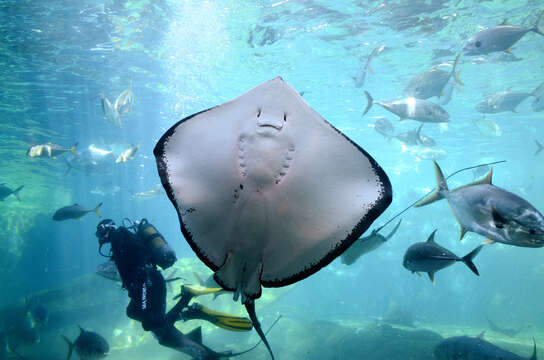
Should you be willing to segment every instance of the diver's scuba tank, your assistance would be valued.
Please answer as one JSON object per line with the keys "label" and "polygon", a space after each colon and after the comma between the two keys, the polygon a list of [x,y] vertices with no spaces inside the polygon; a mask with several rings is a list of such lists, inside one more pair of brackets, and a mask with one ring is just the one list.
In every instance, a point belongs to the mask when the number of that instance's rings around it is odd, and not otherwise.
{"label": "diver's scuba tank", "polygon": [[148,222],[147,219],[142,219],[137,226],[136,234],[150,253],[151,261],[163,269],[166,269],[173,265],[177,259],[175,253],[167,243],[166,241],[153,225]]}

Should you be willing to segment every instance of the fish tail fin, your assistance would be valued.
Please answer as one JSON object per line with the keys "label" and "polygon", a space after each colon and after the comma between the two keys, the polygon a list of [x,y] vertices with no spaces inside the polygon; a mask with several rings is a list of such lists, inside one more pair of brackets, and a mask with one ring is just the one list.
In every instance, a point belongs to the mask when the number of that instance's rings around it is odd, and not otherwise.
{"label": "fish tail fin", "polygon": [[449,191],[446,180],[441,169],[435,160],[434,162],[435,172],[437,183],[437,188],[430,195],[419,201],[413,207],[419,207],[427,205],[442,199],[445,197],[445,193]]}
{"label": "fish tail fin", "polygon": [[370,110],[374,102],[374,101],[372,97],[369,93],[369,92],[365,90],[364,92],[367,99],[367,105],[363,113],[363,116]]}
{"label": "fish tail fin", "polygon": [[77,142],[70,148],[70,151],[76,158],[78,155],[76,151],[76,149],[79,143]]}
{"label": "fish tail fin", "polygon": [[462,54],[462,52],[460,52],[457,56],[454,63],[451,73],[451,76],[453,76],[456,82],[460,85],[464,85],[464,83],[460,80],[458,72],[456,70],[458,64]]}
{"label": "fish tail fin", "polygon": [[262,330],[260,322],[259,322],[255,312],[255,304],[253,300],[249,300],[245,303],[246,311],[247,311],[254,328],[265,345],[273,360],[275,359],[274,355],[268,342],[265,335]]}
{"label": "fish tail fin", "polygon": [[541,21],[544,16],[544,9],[540,14],[532,30],[533,31],[539,34],[544,36],[544,32],[539,26]]}
{"label": "fish tail fin", "polygon": [[473,262],[474,257],[480,252],[483,246],[484,245],[479,245],[479,246],[466,255],[461,259],[469,268],[472,272],[479,276],[479,272],[474,263]]}
{"label": "fish tail fin", "polygon": [[533,348],[533,352],[531,357],[530,360],[537,360],[537,355],[536,357],[537,351],[536,342],[533,336],[533,344],[534,344]]}
{"label": "fish tail fin", "polygon": [[99,209],[103,204],[102,202],[100,203],[95,207],[94,211],[99,218],[102,218],[102,214],[100,213]]}
{"label": "fish tail fin", "polygon": [[534,156],[538,155],[544,148],[544,147],[539,141],[535,139],[536,140],[534,140],[537,146],[537,150],[535,151]]}
{"label": "fish tail fin", "polygon": [[21,190],[22,188],[23,190],[24,185],[21,185],[21,186],[17,188],[17,189],[13,191],[13,193],[19,202],[20,201],[21,201],[19,193]]}
{"label": "fish tail fin", "polygon": [[66,360],[69,360],[70,359],[73,352],[74,345],[66,336],[62,335],[61,336],[66,342],[68,346],[68,351],[67,355]]}

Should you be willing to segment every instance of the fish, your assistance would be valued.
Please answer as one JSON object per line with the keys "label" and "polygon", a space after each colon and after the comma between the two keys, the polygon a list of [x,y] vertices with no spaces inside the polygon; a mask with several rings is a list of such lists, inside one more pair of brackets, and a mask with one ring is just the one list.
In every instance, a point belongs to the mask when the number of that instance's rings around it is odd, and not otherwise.
{"label": "fish", "polygon": [[535,98],[531,105],[533,111],[538,112],[543,111],[544,109],[544,82],[533,91],[533,96],[534,94]]}
{"label": "fish", "polygon": [[131,147],[123,151],[117,158],[115,162],[118,163],[122,162],[126,162],[129,160],[133,159],[136,152],[140,149],[140,145],[131,145]]}
{"label": "fish", "polygon": [[374,125],[374,128],[376,132],[377,132],[389,140],[393,135],[394,131],[394,128],[391,122],[384,117],[379,117],[376,121]]}
{"label": "fish", "polygon": [[255,302],[261,295],[262,287],[280,287],[292,284],[313,274],[331,262],[360,237],[392,201],[392,188],[386,173],[368,153],[329,123],[307,104],[300,94],[279,76],[257,86],[233,100],[182,119],[163,134],[154,149],[158,172],[167,194],[178,214],[181,231],[195,253],[214,273],[214,279],[225,290],[232,291],[234,300],[241,299],[257,332],[273,358],[273,352],[265,337],[255,312]]}
{"label": "fish", "polygon": [[536,144],[537,148],[534,154],[534,156],[537,156],[544,148],[544,147],[539,141],[535,139],[534,141]]}
{"label": "fish", "polygon": [[506,92],[501,92],[487,96],[476,105],[476,111],[483,113],[497,113],[509,111],[516,113],[516,107],[522,102],[529,97],[534,95],[531,93],[520,92],[504,91]]}
{"label": "fish", "polygon": [[434,123],[449,122],[450,116],[441,106],[430,101],[411,97],[387,102],[374,101],[371,95],[366,90],[365,93],[368,103],[363,113],[363,117],[370,110],[373,104],[377,104],[401,118],[398,120],[410,119],[422,122],[430,122]]}
{"label": "fish", "polygon": [[377,53],[379,52],[380,48],[374,48],[361,68],[359,73],[358,73],[357,77],[352,77],[354,81],[355,85],[356,88],[360,88],[364,85],[367,73],[367,69],[368,71],[369,69],[372,74],[375,74],[375,72],[372,68],[370,63]]}
{"label": "fish", "polygon": [[452,265],[458,261],[462,261],[472,271],[479,276],[479,272],[473,262],[474,257],[481,251],[483,245],[480,245],[462,258],[459,257],[447,249],[437,244],[434,239],[437,229],[430,234],[426,242],[420,242],[412,244],[406,251],[403,258],[403,266],[413,272],[426,272],[431,280],[434,284],[434,274],[438,271]]}
{"label": "fish", "polygon": [[468,231],[477,233],[487,238],[485,242],[490,244],[498,242],[514,246],[536,248],[544,246],[544,216],[525,199],[492,184],[492,170],[482,179],[450,191],[441,169],[435,160],[434,164],[436,180],[438,185],[434,192],[413,206],[418,207],[425,206],[442,199],[446,199],[455,217],[460,225],[460,241]]}
{"label": "fish", "polygon": [[78,145],[77,141],[71,148],[64,148],[61,146],[52,142],[49,142],[45,144],[39,144],[30,146],[27,152],[27,156],[32,158],[39,157],[46,157],[55,159],[58,156],[63,154],[67,152],[71,152],[76,158],[77,156],[76,149]]}
{"label": "fish", "polygon": [[481,31],[472,36],[465,44],[463,48],[463,53],[468,56],[483,55],[499,51],[511,52],[511,47],[520,40],[523,36],[529,32],[534,32],[540,35],[544,35],[544,33],[539,26],[544,14],[542,10],[534,26],[529,28],[517,26],[506,25],[504,21],[501,25],[484,30]]}
{"label": "fish", "polygon": [[522,326],[517,329],[509,328],[504,328],[499,326],[495,323],[488,317],[487,318],[487,319],[489,326],[491,330],[508,336],[510,337],[514,337],[519,333],[526,327]]}
{"label": "fish", "polygon": [[102,216],[99,210],[103,203],[101,201],[95,208],[91,209],[84,208],[76,203],[76,204],[71,205],[63,207],[57,210],[53,216],[53,220],[58,221],[62,221],[70,219],[76,219],[78,220],[87,214],[91,212],[95,212],[100,219]]}
{"label": "fish", "polygon": [[108,343],[99,333],[84,330],[80,325],[80,334],[73,342],[63,335],[60,336],[67,342],[68,350],[66,360],[70,359],[74,350],[81,360],[95,360],[104,358],[108,355],[110,348]]}
{"label": "fish", "polygon": [[416,145],[431,146],[435,146],[436,142],[431,138],[427,136],[421,134],[421,130],[423,126],[423,123],[416,129],[394,135],[395,138],[404,143],[408,145]]}
{"label": "fish", "polygon": [[[206,280],[204,280],[195,272],[193,272],[193,274],[200,286],[204,287],[205,288],[218,288],[222,287],[214,280],[214,278],[213,274],[209,276]],[[214,300],[219,296],[224,294],[228,294],[229,292],[222,289],[221,291],[215,292],[213,294],[213,300]]]}
{"label": "fish", "polygon": [[47,308],[44,304],[40,303],[29,304],[27,300],[27,311],[31,318],[34,327],[42,327],[48,322],[49,318],[49,312]]}
{"label": "fish", "polygon": [[112,151],[101,149],[91,144],[88,148],[79,153],[77,157],[74,157],[66,161],[67,168],[66,173],[70,172],[73,169],[84,173],[87,175],[93,175],[97,174],[102,175],[107,175],[112,173],[113,171],[116,158]]}
{"label": "fish", "polygon": [[114,107],[116,110],[119,117],[126,113],[132,112],[132,106],[134,99],[134,94],[132,88],[133,79],[131,77],[129,88],[123,91],[118,97],[115,102]]}
{"label": "fish", "polygon": [[11,195],[13,195],[18,199],[16,200],[21,201],[19,192],[24,188],[24,184],[20,186],[14,190],[5,185],[7,184],[3,183],[1,184],[0,185],[0,201],[4,201],[5,199]]}
{"label": "fish", "polygon": [[131,199],[134,200],[144,200],[153,198],[159,196],[163,191],[162,185],[160,184],[155,185],[151,190],[134,193],[131,195]]}
{"label": "fish", "polygon": [[451,78],[454,78],[458,84],[463,85],[462,81],[459,78],[456,69],[462,53],[459,53],[455,60],[451,71],[447,71],[441,70],[438,65],[427,71],[419,74],[412,78],[404,90],[404,95],[407,97],[413,97],[419,99],[428,99],[432,97],[436,97],[439,98],[445,94],[445,86],[449,83]]}
{"label": "fish", "polygon": [[456,84],[454,82],[450,81],[445,86],[438,101],[439,105],[447,105],[451,100],[453,96],[453,93],[456,88]]}
{"label": "fish", "polygon": [[7,308],[3,313],[1,318],[2,328],[8,348],[13,352],[20,346],[36,344],[40,342],[40,335],[36,327],[34,327],[30,318],[28,315],[26,307],[15,306]]}
{"label": "fish", "polygon": [[121,118],[119,113],[117,109],[114,104],[112,104],[102,91],[101,96],[101,103],[104,116],[107,121],[113,125],[120,128],[122,126],[121,122]]}
{"label": "fish", "polygon": [[[451,337],[444,340],[436,346],[433,352],[434,358],[438,360],[459,360],[463,359],[470,360],[524,360],[524,358],[506,350],[502,349],[495,345],[485,340],[482,332],[478,337],[461,336]],[[532,356],[528,360],[537,360],[536,353],[536,343],[533,338],[534,346]]]}
{"label": "fish", "polygon": [[488,118],[484,116],[483,118],[477,119],[474,120],[474,124],[477,128],[481,135],[486,136],[492,137],[496,136],[500,136],[502,135],[502,131],[497,123],[491,119]]}
{"label": "fish", "polygon": [[361,256],[370,252],[374,251],[390,239],[396,233],[401,223],[401,219],[389,234],[385,236],[379,234],[377,230],[373,230],[369,236],[363,237],[360,238],[349,247],[341,256],[341,262],[346,265],[351,265],[357,261]]}
{"label": "fish", "polygon": [[447,154],[445,150],[441,149],[435,149],[427,147],[423,147],[425,148],[417,148],[412,151],[410,151],[411,154],[417,158],[427,160],[439,160],[447,156]]}

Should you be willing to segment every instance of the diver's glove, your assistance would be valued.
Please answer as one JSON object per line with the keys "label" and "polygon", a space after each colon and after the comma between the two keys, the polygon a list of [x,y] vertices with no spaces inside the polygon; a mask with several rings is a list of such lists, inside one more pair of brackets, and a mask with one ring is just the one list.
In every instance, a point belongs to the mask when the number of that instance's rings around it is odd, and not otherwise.
{"label": "diver's glove", "polygon": [[205,320],[212,323],[221,328],[232,331],[239,331],[237,332],[250,331],[253,327],[253,326],[250,320],[246,318],[212,310],[203,305],[196,303],[194,303],[185,310],[180,313],[181,320],[186,321],[196,319]]}

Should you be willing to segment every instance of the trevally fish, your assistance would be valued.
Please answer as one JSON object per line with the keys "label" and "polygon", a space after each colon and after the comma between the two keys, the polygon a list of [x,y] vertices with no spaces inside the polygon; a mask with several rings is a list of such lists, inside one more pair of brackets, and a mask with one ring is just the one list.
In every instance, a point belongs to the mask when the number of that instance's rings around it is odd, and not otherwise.
{"label": "trevally fish", "polygon": [[8,196],[13,195],[20,201],[21,201],[19,194],[19,193],[24,186],[24,185],[18,187],[17,189],[13,190],[7,186],[5,185],[7,184],[4,183],[0,184],[0,201],[4,201]]}
{"label": "trevally fish", "polygon": [[115,162],[118,163],[122,162],[126,162],[129,160],[134,158],[135,153],[139,150],[140,146],[141,145],[134,146],[133,144],[131,147],[123,151],[118,157]]}
{"label": "trevally fish", "polygon": [[65,148],[52,142],[47,142],[49,143],[43,144],[32,145],[28,150],[27,155],[32,158],[37,157],[42,157],[55,158],[60,155],[66,152],[70,152],[77,157],[76,148],[78,144],[77,142],[70,148]]}
{"label": "trevally fish", "polygon": [[453,264],[456,262],[461,261],[467,265],[475,274],[479,276],[479,272],[473,262],[473,258],[479,253],[483,245],[478,246],[468,254],[461,258],[445,248],[437,244],[434,240],[435,234],[437,230],[434,230],[428,238],[426,242],[421,242],[413,244],[409,247],[404,255],[403,262],[403,266],[413,272],[427,272],[430,280],[434,282],[434,273]]}
{"label": "trevally fish", "polygon": [[68,345],[68,351],[66,359],[69,360],[74,350],[81,360],[94,360],[101,359],[107,356],[109,352],[109,344],[102,336],[95,332],[90,331],[86,331],[80,326],[80,333],[74,342],[70,341],[65,335],[61,335]]}
{"label": "trevally fish", "polygon": [[161,184],[156,184],[151,190],[134,193],[131,195],[131,199],[134,200],[144,200],[153,198],[163,193],[163,189]]}
{"label": "trevally fish", "polygon": [[505,91],[506,92],[501,92],[487,96],[476,105],[476,111],[483,113],[496,113],[509,111],[516,112],[516,107],[522,102],[529,97],[535,95],[532,93]]}
{"label": "trevally fish", "polygon": [[422,122],[431,122],[436,123],[449,121],[449,114],[441,106],[430,101],[411,97],[388,102],[375,101],[369,93],[365,91],[368,103],[363,113],[363,116],[370,110],[373,104],[377,104],[401,118],[398,120],[410,119]]}
{"label": "trevally fish", "polygon": [[79,219],[85,215],[91,212],[95,212],[98,217],[102,217],[99,210],[103,203],[101,202],[93,209],[88,209],[76,204],[71,205],[63,207],[57,210],[53,216],[53,220],[58,221],[62,221],[70,219]]}
{"label": "trevally fish", "polygon": [[394,130],[394,128],[390,121],[385,118],[386,117],[382,117],[377,119],[374,125],[374,128],[376,132],[377,132],[386,138],[389,139],[393,136]]}
{"label": "trevally fish", "polygon": [[383,47],[381,48],[374,48],[368,57],[365,63],[361,68],[360,71],[356,77],[352,77],[355,83],[355,87],[358,88],[362,87],[364,85],[367,73],[367,69],[368,71],[369,69],[372,74],[375,74],[375,72],[372,68],[370,63],[375,56]]}
{"label": "trevally fish", "polygon": [[68,172],[73,169],[83,172],[87,175],[97,174],[104,175],[110,174],[113,171],[116,158],[112,151],[99,148],[91,144],[88,148],[79,153],[77,157],[74,157],[66,161],[68,168],[66,172]]}
{"label": "trevally fish", "polygon": [[422,123],[417,129],[415,129],[395,135],[393,136],[403,143],[409,145],[435,146],[436,142],[431,138],[427,136],[421,134],[421,130],[423,125]]}
{"label": "trevally fish", "polygon": [[538,155],[544,148],[544,147],[539,141],[535,139],[534,141],[535,141],[537,148],[534,154],[534,156]]}
{"label": "trevally fish", "polygon": [[117,109],[114,104],[111,103],[104,93],[101,93],[101,103],[104,116],[108,122],[112,124],[117,127],[121,127],[121,120],[120,115]]}
{"label": "trevally fish", "polygon": [[489,323],[489,328],[493,331],[506,335],[510,337],[514,337],[519,333],[526,327],[523,325],[516,329],[512,328],[505,328],[501,327],[495,323],[488,317],[487,316],[488,325]]}
{"label": "trevally fish", "polygon": [[534,112],[539,112],[544,110],[544,83],[543,83],[533,91],[535,98],[531,105]]}
{"label": "trevally fish", "polygon": [[491,136],[500,136],[502,135],[502,131],[497,123],[491,119],[488,118],[484,116],[483,118],[474,120],[474,123],[481,135],[493,137]]}
{"label": "trevally fish", "polygon": [[541,35],[544,35],[544,33],[539,26],[540,23],[544,14],[544,10],[538,18],[534,26],[529,28],[517,26],[507,25],[503,22],[503,24],[479,32],[470,38],[464,46],[463,51],[466,55],[472,56],[475,55],[488,54],[493,52],[502,51],[510,52],[510,48],[528,32],[534,32]]}
{"label": "trevally fish", "polygon": [[433,97],[437,97],[439,98],[445,95],[445,86],[449,83],[452,76],[458,84],[463,85],[462,81],[459,78],[456,70],[461,54],[460,52],[456,58],[451,71],[446,71],[439,69],[440,65],[432,68],[428,71],[419,74],[412,78],[404,90],[404,95],[407,97],[412,97],[420,99],[427,99]]}
{"label": "trevally fish", "polygon": [[115,102],[114,106],[120,116],[124,114],[132,111],[132,106],[134,99],[134,94],[132,90],[132,86],[133,80],[131,77],[129,88],[123,91],[118,97]]}
{"label": "trevally fish", "polygon": [[393,229],[388,235],[384,236],[378,233],[378,231],[374,230],[372,232],[369,236],[362,237],[357,240],[341,255],[341,261],[343,264],[350,265],[354,263],[363,255],[370,252],[375,250],[389,240],[395,234],[401,223],[401,219]]}
{"label": "trevally fish", "polygon": [[[447,338],[437,345],[433,352],[434,358],[438,360],[521,360],[526,359],[506,350],[500,348],[485,340],[484,340],[483,333],[477,337],[459,336]],[[537,360],[536,353],[536,344],[533,339],[534,344],[533,353],[529,360]]]}
{"label": "trevally fish", "polygon": [[499,242],[510,245],[524,247],[544,247],[544,218],[541,213],[525,200],[518,196],[492,184],[492,169],[483,179],[450,191],[439,165],[434,161],[435,173],[438,185],[436,190],[430,195],[413,206],[418,207],[424,206],[445,198],[448,202],[453,213],[460,225],[460,241],[467,232],[471,231],[487,237],[486,243]]}

